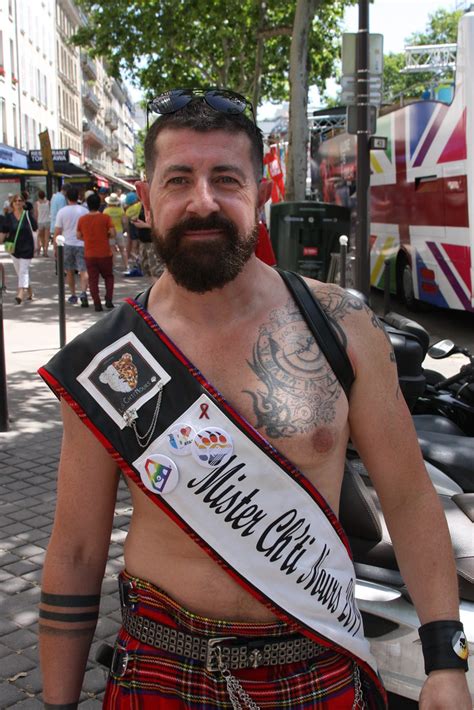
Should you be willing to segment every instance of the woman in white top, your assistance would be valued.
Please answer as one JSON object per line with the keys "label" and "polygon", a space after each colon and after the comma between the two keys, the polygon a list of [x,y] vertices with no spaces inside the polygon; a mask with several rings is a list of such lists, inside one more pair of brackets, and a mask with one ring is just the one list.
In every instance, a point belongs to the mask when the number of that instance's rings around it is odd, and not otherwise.
{"label": "woman in white top", "polygon": [[38,225],[38,238],[37,242],[36,255],[39,256],[42,248],[43,252],[43,257],[48,257],[48,249],[50,238],[50,204],[43,190],[38,190],[38,199],[35,203],[34,208],[35,213],[34,215]]}

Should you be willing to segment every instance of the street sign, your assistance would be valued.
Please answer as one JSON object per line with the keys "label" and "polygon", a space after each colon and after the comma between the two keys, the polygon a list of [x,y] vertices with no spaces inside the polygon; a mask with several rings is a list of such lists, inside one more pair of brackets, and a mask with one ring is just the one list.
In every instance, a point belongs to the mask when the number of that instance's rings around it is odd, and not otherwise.
{"label": "street sign", "polygon": [[369,140],[369,150],[387,150],[388,141],[386,137],[376,136],[372,135]]}
{"label": "street sign", "polygon": [[[347,105],[346,123],[347,121],[347,132],[354,135],[358,135],[358,123],[357,118],[358,108],[355,104]],[[370,104],[369,109],[368,134],[374,134],[376,130],[377,116],[377,106]]]}
{"label": "street sign", "polygon": [[46,130],[39,133],[39,137],[42,159],[43,165],[43,169],[50,173],[54,173],[54,165],[53,158],[48,128]]}
{"label": "street sign", "polygon": [[[342,89],[341,100],[345,105],[356,103],[357,98],[356,85],[357,79],[353,76],[341,76],[341,85]],[[382,76],[370,76],[368,80],[368,94],[367,103],[374,105],[380,105],[382,100]]]}
{"label": "street sign", "polygon": [[[346,76],[356,76],[356,50],[358,33],[342,33],[342,74]],[[369,33],[369,74],[380,77],[383,73],[383,35],[376,33]]]}

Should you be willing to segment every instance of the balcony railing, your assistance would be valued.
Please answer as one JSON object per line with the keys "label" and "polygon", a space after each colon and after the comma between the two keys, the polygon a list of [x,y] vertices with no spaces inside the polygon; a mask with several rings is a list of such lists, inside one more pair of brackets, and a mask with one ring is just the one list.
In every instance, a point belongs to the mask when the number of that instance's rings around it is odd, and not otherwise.
{"label": "balcony railing", "polygon": [[101,147],[106,146],[107,142],[106,136],[103,130],[96,125],[95,122],[88,120],[83,120],[83,140],[86,142],[92,142]]}
{"label": "balcony railing", "polygon": [[100,107],[100,102],[98,98],[92,88],[86,84],[82,84],[82,98],[83,104],[93,111],[96,114]]}
{"label": "balcony railing", "polygon": [[81,52],[80,56],[82,68],[85,74],[86,74],[93,79],[97,79],[97,70],[95,60],[91,59],[85,52]]}
{"label": "balcony railing", "polygon": [[117,130],[119,123],[119,119],[118,115],[114,109],[108,108],[105,113],[105,123],[109,125],[111,131]]}

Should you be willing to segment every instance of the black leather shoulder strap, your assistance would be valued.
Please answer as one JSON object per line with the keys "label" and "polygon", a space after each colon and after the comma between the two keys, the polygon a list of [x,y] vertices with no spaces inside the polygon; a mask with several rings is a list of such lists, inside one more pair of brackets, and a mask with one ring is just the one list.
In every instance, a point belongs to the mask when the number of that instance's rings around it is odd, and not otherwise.
{"label": "black leather shoulder strap", "polygon": [[348,398],[350,389],[354,379],[354,374],[351,363],[345,349],[338,338],[326,314],[302,277],[293,272],[277,269],[292,295],[318,344],[336,375]]}
{"label": "black leather shoulder strap", "polygon": [[134,297],[134,299],[142,308],[147,309],[149,296],[152,286],[151,284],[146,290],[139,293]]}

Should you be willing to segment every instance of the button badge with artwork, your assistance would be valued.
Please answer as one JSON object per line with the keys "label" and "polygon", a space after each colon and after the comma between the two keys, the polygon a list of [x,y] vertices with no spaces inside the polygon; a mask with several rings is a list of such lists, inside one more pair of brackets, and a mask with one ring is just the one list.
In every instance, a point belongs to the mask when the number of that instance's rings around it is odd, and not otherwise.
{"label": "button badge with artwork", "polygon": [[152,492],[157,494],[166,495],[175,489],[179,481],[179,473],[178,468],[174,462],[169,458],[163,455],[149,455],[142,465],[140,473],[141,479],[146,488]]}
{"label": "button badge with artwork", "polygon": [[195,428],[186,423],[177,423],[167,434],[167,439],[168,447],[171,453],[178,456],[185,456],[191,454],[191,446],[196,434]]}
{"label": "button badge with artwork", "polygon": [[194,438],[191,447],[191,452],[193,457],[200,465],[210,468],[220,465],[229,459],[233,452],[233,444],[231,436],[223,429],[216,427],[209,427],[198,432]]}

